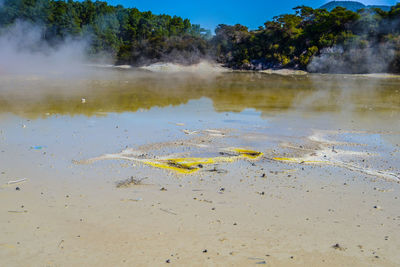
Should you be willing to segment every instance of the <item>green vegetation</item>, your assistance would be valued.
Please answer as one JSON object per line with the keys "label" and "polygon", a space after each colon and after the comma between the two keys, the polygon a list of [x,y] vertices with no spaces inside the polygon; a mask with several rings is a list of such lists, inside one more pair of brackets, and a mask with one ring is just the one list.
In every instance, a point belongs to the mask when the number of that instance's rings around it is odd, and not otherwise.
{"label": "green vegetation", "polygon": [[210,35],[209,31],[204,30],[198,25],[191,24],[189,20],[174,16],[164,15],[155,15],[150,12],[141,12],[135,8],[125,8],[121,5],[111,6],[104,2],[98,1],[94,2],[87,0],[80,2],[70,0],[66,1],[48,0],[5,0],[3,6],[0,10],[0,27],[5,27],[14,23],[18,20],[26,21],[44,28],[43,39],[51,44],[55,45],[67,38],[90,38],[91,42],[90,53],[95,54],[105,52],[115,57],[119,63],[138,64],[146,60],[162,60],[164,56],[183,53],[192,54],[197,53],[199,57],[205,55],[208,48],[207,39]]}
{"label": "green vegetation", "polygon": [[0,28],[4,28],[21,19],[44,27],[43,40],[54,46],[68,38],[78,38],[86,37],[90,39],[90,54],[107,53],[115,57],[117,64],[139,65],[144,63],[160,61],[174,61],[193,63],[203,58],[211,58],[229,67],[239,69],[292,68],[323,72],[400,72],[400,3],[386,11],[376,8],[362,9],[356,12],[338,6],[330,11],[323,9],[314,9],[304,6],[294,8],[294,14],[286,14],[275,17],[256,30],[251,30],[241,25],[218,25],[215,37],[198,25],[191,24],[189,20],[167,15],[155,15],[150,12],[141,12],[135,8],[125,8],[121,6],[111,6],[104,2],[87,0],[80,2],[70,0],[66,1],[54,0],[5,0],[0,12]]}
{"label": "green vegetation", "polygon": [[[400,3],[387,12],[377,9],[366,9],[354,12],[338,6],[330,12],[325,9],[314,9],[304,6],[294,8],[296,14],[286,14],[275,17],[272,21],[267,21],[264,26],[254,31],[250,31],[245,27],[240,25],[230,26],[220,24],[216,30],[216,35],[211,42],[214,48],[218,60],[233,68],[247,69],[288,67],[321,72],[349,72],[353,73],[360,72],[400,72]],[[311,59],[319,59],[314,61],[318,64],[310,65]],[[334,69],[331,64],[336,65]]]}

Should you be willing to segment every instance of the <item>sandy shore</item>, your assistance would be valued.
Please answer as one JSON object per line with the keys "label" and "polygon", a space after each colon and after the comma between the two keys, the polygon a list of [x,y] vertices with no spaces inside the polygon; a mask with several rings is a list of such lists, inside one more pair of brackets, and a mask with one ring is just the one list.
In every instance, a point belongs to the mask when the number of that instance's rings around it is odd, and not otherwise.
{"label": "sandy shore", "polygon": [[[71,162],[65,166],[61,165],[62,156],[44,153],[44,147],[30,154],[30,161],[10,147],[2,147],[1,160],[3,164],[0,210],[2,235],[0,246],[1,260],[5,266],[65,266],[69,265],[132,266],[165,264],[198,266],[209,265],[231,265],[238,266],[260,264],[272,266],[343,266],[347,265],[364,266],[396,266],[400,261],[398,254],[400,236],[398,231],[400,216],[398,212],[399,184],[339,166],[289,163],[270,159],[280,151],[263,150],[264,155],[256,159],[240,159],[230,162],[206,165],[197,172],[189,175],[144,165],[135,161],[117,159],[79,164]],[[137,149],[146,155],[153,152],[166,158],[172,150],[181,150],[181,156],[205,149],[195,145],[207,143],[209,147],[204,153],[222,146],[229,137],[227,132],[225,137],[213,136],[194,137],[142,146]],[[28,177],[25,181],[8,184],[11,177]],[[20,163],[23,157],[25,162],[23,168],[18,168],[15,164]],[[125,181],[122,177],[132,177],[137,182]],[[234,137],[249,139],[251,135]]]}

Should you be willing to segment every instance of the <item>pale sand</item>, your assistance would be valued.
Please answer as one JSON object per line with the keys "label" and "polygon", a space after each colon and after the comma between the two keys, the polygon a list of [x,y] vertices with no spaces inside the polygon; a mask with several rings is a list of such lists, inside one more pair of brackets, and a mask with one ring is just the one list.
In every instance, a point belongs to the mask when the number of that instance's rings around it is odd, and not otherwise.
{"label": "pale sand", "polygon": [[[248,266],[260,264],[271,266],[397,266],[400,262],[399,249],[400,241],[399,184],[335,166],[280,163],[269,159],[271,151],[264,151],[265,155],[257,161],[243,160],[218,165],[218,169],[225,169],[228,173],[207,172],[208,166],[193,175],[184,175],[134,163],[123,161],[101,161],[86,165],[68,164],[65,168],[57,162],[63,160],[62,154],[47,155],[39,151],[26,161],[26,156],[9,147],[8,151],[0,154],[0,159],[8,171],[1,175],[0,227],[1,231],[0,258],[3,266],[155,266],[165,264],[191,266]],[[143,185],[135,185],[125,188],[117,188],[115,183],[132,175],[136,178],[148,178],[142,181]],[[143,153],[180,147],[173,142],[142,146]],[[204,137],[214,148],[223,143],[221,137]],[[6,184],[9,177],[29,177],[26,181],[15,184]],[[198,143],[201,137],[179,140],[185,145]],[[23,156],[26,165],[17,167]],[[47,166],[53,162],[56,167]]]}

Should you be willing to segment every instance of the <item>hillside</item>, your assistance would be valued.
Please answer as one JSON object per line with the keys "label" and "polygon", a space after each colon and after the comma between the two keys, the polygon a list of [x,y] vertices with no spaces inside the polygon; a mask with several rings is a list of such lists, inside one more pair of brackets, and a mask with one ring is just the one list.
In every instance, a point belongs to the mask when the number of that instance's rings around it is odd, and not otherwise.
{"label": "hillside", "polygon": [[320,8],[329,10],[330,11],[339,6],[342,7],[343,7],[354,12],[364,8],[379,8],[385,11],[389,11],[390,10],[390,6],[380,5],[368,5],[368,6],[356,1],[332,1],[330,2],[329,2],[320,7]]}

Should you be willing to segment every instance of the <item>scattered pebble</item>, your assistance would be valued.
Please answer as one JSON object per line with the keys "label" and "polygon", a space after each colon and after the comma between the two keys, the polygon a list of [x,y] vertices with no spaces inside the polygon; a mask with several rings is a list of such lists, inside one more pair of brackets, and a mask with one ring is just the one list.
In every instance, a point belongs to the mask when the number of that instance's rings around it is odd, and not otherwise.
{"label": "scattered pebble", "polygon": [[334,248],[334,249],[342,251],[346,249],[344,248],[338,243],[335,244],[331,247]]}

